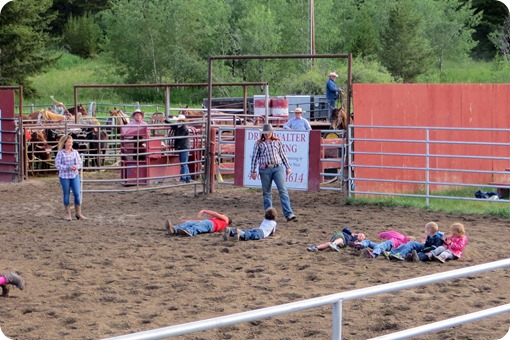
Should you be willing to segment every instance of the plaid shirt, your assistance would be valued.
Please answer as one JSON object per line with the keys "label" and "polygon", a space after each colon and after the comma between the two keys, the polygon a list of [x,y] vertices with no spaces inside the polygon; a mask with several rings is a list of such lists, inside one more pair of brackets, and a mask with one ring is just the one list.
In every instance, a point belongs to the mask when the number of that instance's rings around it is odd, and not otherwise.
{"label": "plaid shirt", "polygon": [[251,173],[256,173],[257,163],[261,165],[266,165],[270,164],[277,165],[284,164],[287,169],[290,168],[286,154],[285,154],[282,142],[278,140],[270,141],[264,141],[255,143],[254,149],[252,154],[251,167]]}
{"label": "plaid shirt", "polygon": [[[73,179],[79,174],[78,170],[82,168],[82,161],[78,151],[72,149],[70,153],[67,153],[64,148],[57,153],[55,160],[56,167],[59,171],[59,177],[65,179]],[[72,165],[76,165],[78,169],[74,170],[70,170]]]}

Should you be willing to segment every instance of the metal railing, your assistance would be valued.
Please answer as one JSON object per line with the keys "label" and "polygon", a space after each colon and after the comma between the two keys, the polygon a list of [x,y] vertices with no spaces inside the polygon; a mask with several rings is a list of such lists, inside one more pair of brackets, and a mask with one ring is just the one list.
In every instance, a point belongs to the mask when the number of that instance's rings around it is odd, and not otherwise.
{"label": "metal railing", "polygon": [[[429,275],[391,283],[344,292],[260,309],[214,318],[141,332],[105,339],[109,340],[151,340],[160,339],[237,324],[301,311],[328,305],[332,305],[332,340],[338,340],[342,339],[342,312],[343,302],[352,300],[424,285],[480,273],[510,266],[510,258],[478,265]],[[432,327],[423,327],[415,335],[428,333],[437,330]],[[459,323],[457,319],[449,322],[444,322],[443,326],[453,326]],[[497,310],[499,314],[508,311],[506,305]],[[456,318],[462,320],[472,318],[472,314]],[[492,313],[487,313],[486,317],[495,315],[493,310]]]}
{"label": "metal railing", "polygon": [[[348,154],[349,174],[349,198],[356,194],[387,196],[401,196],[425,198],[427,207],[430,203],[430,199],[444,199],[480,201],[480,198],[440,194],[446,189],[456,189],[468,187],[479,188],[496,188],[510,189],[510,182],[496,186],[490,184],[491,178],[510,174],[506,169],[508,165],[495,169],[486,166],[482,161],[510,165],[510,157],[504,156],[510,154],[510,142],[501,142],[502,136],[510,134],[510,129],[468,128],[391,126],[349,125],[349,150]],[[391,130],[398,130],[402,133],[413,133],[413,138],[376,138],[371,136]],[[384,170],[385,176],[359,176],[357,170],[364,169]],[[443,134],[462,135],[462,140],[446,137],[439,138],[434,136]],[[365,161],[368,157],[378,157],[382,159],[387,159],[376,164]],[[365,185],[365,190],[358,190],[356,183],[371,183],[370,187]],[[486,148],[486,153],[476,154],[475,147]],[[365,130],[370,130],[367,137],[357,137]],[[414,146],[411,152],[400,151],[405,147],[409,148],[410,144]],[[472,153],[468,153],[463,146],[474,147]],[[510,202],[510,199],[487,200],[487,201]],[[432,150],[441,146],[444,152],[433,152]],[[396,190],[406,186],[417,190]],[[476,134],[478,140],[470,140],[471,134]],[[397,184],[390,189],[383,183]],[[417,167],[415,159],[419,159],[423,165]],[[480,140],[483,133],[487,136],[487,140]],[[497,149],[506,148],[507,152],[495,151]],[[471,176],[470,180],[463,180],[464,176]],[[443,166],[433,166],[432,163],[443,164]],[[394,177],[387,176],[393,170]],[[373,145],[377,145],[379,150],[375,151]],[[437,180],[444,177],[448,180]],[[460,166],[450,166],[457,163]]]}

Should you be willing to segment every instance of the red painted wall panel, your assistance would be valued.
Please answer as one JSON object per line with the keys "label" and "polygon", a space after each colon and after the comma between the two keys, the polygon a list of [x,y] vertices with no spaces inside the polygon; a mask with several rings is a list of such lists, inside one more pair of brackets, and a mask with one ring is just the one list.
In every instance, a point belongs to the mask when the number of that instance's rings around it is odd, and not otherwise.
{"label": "red painted wall panel", "polygon": [[[401,126],[457,127],[468,128],[510,128],[510,85],[503,84],[354,84],[353,93],[356,125]],[[510,134],[503,132],[459,131],[434,130],[429,133],[432,140],[449,141],[453,140],[473,142],[474,144],[449,145],[441,143],[430,145],[430,154],[443,154],[473,156],[509,156],[509,146],[486,146],[475,143],[482,141],[490,141],[510,143]],[[449,169],[480,169],[492,171],[502,171],[506,168],[510,168],[510,162],[505,160],[491,160],[430,157],[428,166]],[[413,156],[375,155],[356,154],[354,162],[359,165],[414,167],[425,167],[425,158]],[[425,154],[425,144],[421,143],[370,142],[356,141],[355,152],[367,152],[374,151],[390,153]],[[356,178],[391,179],[418,181],[425,180],[425,172],[416,170],[369,168],[356,168]],[[416,130],[356,128],[353,135],[358,138],[425,140],[425,130]],[[438,182],[473,183],[486,183],[492,180],[508,180],[509,176],[487,174],[431,171],[429,180]],[[391,183],[356,181],[356,189],[364,191],[390,191],[394,192],[413,191],[420,189],[419,185]]]}

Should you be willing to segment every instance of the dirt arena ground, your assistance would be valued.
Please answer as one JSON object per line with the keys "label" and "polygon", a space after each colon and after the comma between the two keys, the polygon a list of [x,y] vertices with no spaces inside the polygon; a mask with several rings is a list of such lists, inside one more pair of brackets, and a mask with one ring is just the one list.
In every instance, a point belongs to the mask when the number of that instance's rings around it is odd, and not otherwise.
{"label": "dirt arena ground", "polygon": [[[247,242],[223,241],[221,234],[208,234],[189,238],[168,236],[164,229],[164,220],[194,217],[201,208],[217,210],[233,217],[235,227],[257,227],[263,214],[261,194],[259,190],[221,186],[214,194],[194,196],[192,187],[125,193],[89,193],[84,196],[83,211],[90,220],[66,222],[62,218],[61,193],[57,178],[38,178],[15,184],[0,184],[1,246],[0,272],[17,271],[26,279],[26,288],[22,291],[13,288],[9,297],[0,298],[2,309],[0,328],[11,339],[99,339],[236,313],[366,287],[382,284],[507,258],[510,250],[509,220],[485,216],[448,214],[415,209],[344,205],[342,196],[337,192],[306,193],[293,191],[290,197],[299,222],[286,222],[280,219],[276,235],[264,240]],[[510,299],[510,269],[500,269],[492,272],[383,295],[345,302],[343,312],[343,339],[364,339],[508,303]],[[371,240],[382,230],[394,229],[420,239],[424,223],[436,220],[445,231],[451,223],[458,221],[465,224],[470,239],[463,259],[442,264],[438,262],[418,263],[389,261],[384,259],[369,260],[348,249],[337,252],[308,253],[306,247],[329,239],[332,233],[346,226],[365,232]],[[186,335],[179,339],[331,339],[331,307],[323,307],[287,315]],[[498,339],[508,332],[510,323],[509,313],[430,334],[419,339]],[[275,205],[281,213],[277,199]]]}

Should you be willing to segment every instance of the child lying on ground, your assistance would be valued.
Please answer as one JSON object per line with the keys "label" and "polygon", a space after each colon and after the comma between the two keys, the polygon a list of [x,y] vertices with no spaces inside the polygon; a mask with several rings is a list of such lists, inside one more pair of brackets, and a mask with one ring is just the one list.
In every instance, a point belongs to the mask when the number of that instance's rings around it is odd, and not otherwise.
{"label": "child lying on ground", "polygon": [[428,257],[424,253],[435,249],[443,244],[443,233],[439,232],[437,223],[433,222],[428,222],[425,226],[425,234],[422,243],[414,241],[408,242],[390,251],[388,259],[405,260],[416,262],[428,260]]}
{"label": "child lying on ground", "polygon": [[343,228],[342,231],[337,232],[331,237],[330,241],[317,245],[313,245],[307,248],[307,250],[313,252],[317,251],[321,251],[325,249],[330,249],[338,252],[342,248],[346,247],[348,245],[352,245],[357,242],[365,240],[365,235],[362,233],[354,233],[348,228]]}
{"label": "child lying on ground", "polygon": [[198,214],[199,218],[205,215],[209,215],[210,218],[202,220],[190,220],[184,221],[179,225],[173,226],[169,220],[166,220],[165,226],[167,231],[169,235],[193,236],[204,233],[210,233],[223,231],[226,227],[232,223],[232,221],[228,216],[220,214],[214,211],[206,210],[201,210]]}
{"label": "child lying on ground", "polygon": [[258,228],[255,228],[243,230],[239,228],[228,227],[223,230],[223,238],[226,242],[229,237],[233,237],[237,240],[242,240],[246,241],[251,240],[259,240],[267,237],[275,233],[277,224],[276,219],[277,213],[275,208],[271,207],[266,209],[264,219]]}
{"label": "child lying on ground", "polygon": [[[412,240],[411,239],[396,231],[392,230],[389,231],[381,232],[378,236],[378,238],[385,239],[387,240],[378,244],[377,244],[369,240],[364,240],[360,242],[355,242],[353,246],[357,249],[363,249],[363,254],[368,258],[372,259],[376,258],[381,255],[381,253],[389,251],[402,245]],[[373,248],[371,250],[367,248]]]}

